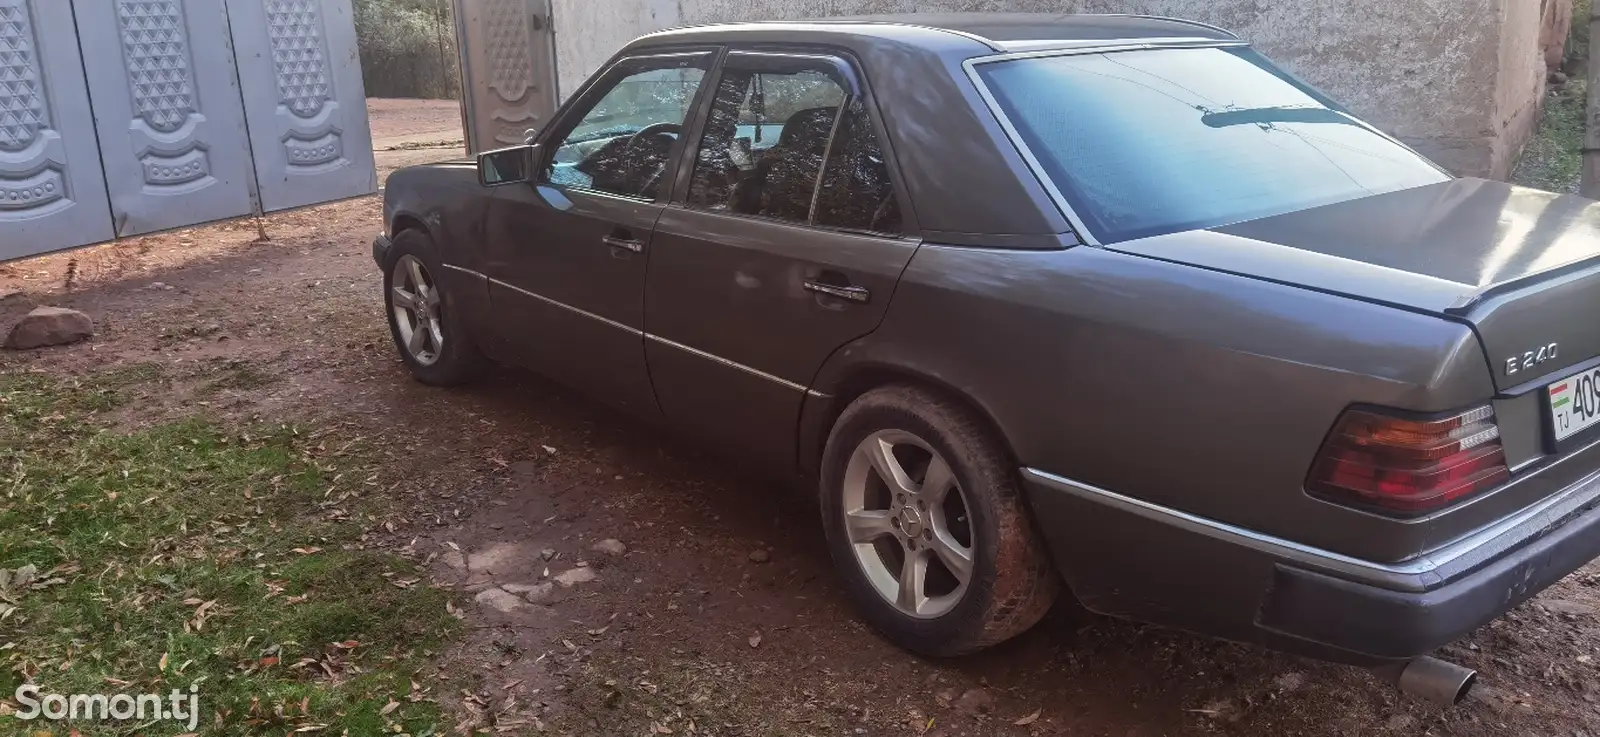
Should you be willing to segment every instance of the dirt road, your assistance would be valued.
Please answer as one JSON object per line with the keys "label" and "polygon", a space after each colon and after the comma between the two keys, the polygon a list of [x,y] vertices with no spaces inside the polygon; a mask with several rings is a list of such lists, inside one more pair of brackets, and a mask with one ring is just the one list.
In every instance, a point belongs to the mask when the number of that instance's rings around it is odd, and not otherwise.
{"label": "dirt road", "polygon": [[[1447,655],[1483,671],[1484,684],[1464,707],[1441,711],[1395,695],[1367,674],[1179,633],[1100,618],[1062,606],[1037,630],[987,654],[951,661],[922,661],[888,646],[860,624],[843,597],[821,543],[814,501],[764,479],[741,476],[717,460],[521,371],[502,369],[474,388],[448,392],[410,382],[395,357],[381,314],[380,278],[369,256],[370,236],[379,227],[378,202],[370,198],[270,217],[263,243],[250,222],[228,223],[0,267],[0,292],[23,290],[0,302],[0,325],[8,325],[36,303],[74,307],[95,317],[100,332],[91,342],[62,349],[0,355],[0,370],[69,374],[145,361],[183,370],[217,361],[248,367],[255,379],[217,392],[177,381],[172,391],[146,397],[125,418],[132,425],[195,413],[326,427],[377,444],[396,472],[391,515],[369,531],[370,538],[428,563],[438,584],[456,590],[473,626],[466,640],[440,658],[440,668],[464,690],[447,707],[509,733],[757,735],[1393,735],[1599,735],[1600,569],[1588,568],[1450,649]],[[374,120],[403,119],[385,139],[451,130],[374,109]],[[380,150],[380,169],[418,153]]]}

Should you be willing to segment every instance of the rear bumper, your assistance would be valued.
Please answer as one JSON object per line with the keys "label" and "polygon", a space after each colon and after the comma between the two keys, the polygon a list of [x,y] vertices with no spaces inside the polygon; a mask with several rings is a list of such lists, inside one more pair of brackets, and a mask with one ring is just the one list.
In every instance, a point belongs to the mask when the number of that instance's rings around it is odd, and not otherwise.
{"label": "rear bumper", "polygon": [[1398,564],[1363,561],[1189,515],[1039,471],[1025,470],[1023,474],[1038,519],[1060,568],[1080,600],[1092,610],[1339,662],[1369,665],[1421,656],[1482,626],[1600,555],[1600,473],[1591,473],[1547,500],[1447,547]]}

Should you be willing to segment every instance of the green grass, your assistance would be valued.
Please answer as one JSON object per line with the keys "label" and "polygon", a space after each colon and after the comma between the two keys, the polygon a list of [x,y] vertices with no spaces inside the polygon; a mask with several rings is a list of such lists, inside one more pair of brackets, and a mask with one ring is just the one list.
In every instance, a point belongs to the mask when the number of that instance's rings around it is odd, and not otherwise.
{"label": "green grass", "polygon": [[[43,693],[165,693],[199,683],[201,734],[283,734],[324,724],[307,735],[443,734],[447,726],[430,690],[431,653],[447,643],[459,624],[446,610],[447,593],[429,588],[422,570],[397,556],[357,548],[372,471],[358,451],[327,449],[340,443],[312,440],[296,428],[283,426],[225,427],[197,418],[123,434],[107,429],[100,415],[125,404],[140,385],[159,379],[159,370],[141,366],[70,381],[33,374],[0,374],[0,571],[0,699],[8,699],[21,682],[37,683]],[[184,725],[79,721],[69,725],[85,737],[137,734],[152,737],[185,733]],[[27,734],[64,725],[0,715],[0,735]]]}
{"label": "green grass", "polygon": [[1581,151],[1584,134],[1586,98],[1585,85],[1581,79],[1575,79],[1567,84],[1561,92],[1547,100],[1543,119],[1535,136],[1525,147],[1512,179],[1515,183],[1556,192],[1576,192],[1581,174],[1582,155]]}

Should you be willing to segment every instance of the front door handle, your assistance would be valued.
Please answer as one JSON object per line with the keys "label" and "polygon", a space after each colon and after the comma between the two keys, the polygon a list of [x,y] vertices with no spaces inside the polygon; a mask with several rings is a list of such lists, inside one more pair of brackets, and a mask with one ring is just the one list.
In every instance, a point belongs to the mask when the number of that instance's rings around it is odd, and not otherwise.
{"label": "front door handle", "polygon": [[870,291],[864,287],[856,286],[840,286],[815,280],[806,280],[803,285],[806,290],[839,298],[858,303],[867,303],[870,299]]}
{"label": "front door handle", "polygon": [[602,238],[602,242],[611,247],[625,249],[634,253],[641,253],[644,249],[644,243],[639,240],[613,235],[607,235]]}

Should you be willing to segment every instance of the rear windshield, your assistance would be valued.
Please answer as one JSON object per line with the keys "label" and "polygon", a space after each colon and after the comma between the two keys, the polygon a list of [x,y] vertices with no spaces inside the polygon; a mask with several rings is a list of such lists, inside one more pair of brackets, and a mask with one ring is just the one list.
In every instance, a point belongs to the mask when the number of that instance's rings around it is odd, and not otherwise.
{"label": "rear windshield", "polygon": [[979,64],[976,69],[1008,120],[1043,168],[1039,174],[1054,184],[1094,236],[1105,243],[1215,226],[1444,181],[1448,177],[1420,156],[1364,126],[1336,104],[1278,69],[1255,51],[1242,47],[1143,50],[1032,58]]}

